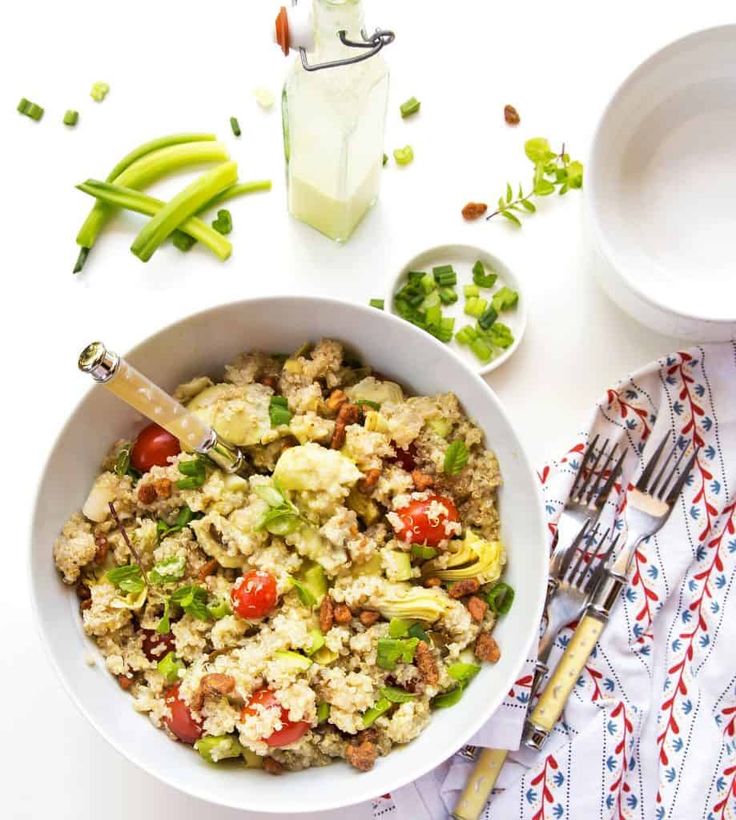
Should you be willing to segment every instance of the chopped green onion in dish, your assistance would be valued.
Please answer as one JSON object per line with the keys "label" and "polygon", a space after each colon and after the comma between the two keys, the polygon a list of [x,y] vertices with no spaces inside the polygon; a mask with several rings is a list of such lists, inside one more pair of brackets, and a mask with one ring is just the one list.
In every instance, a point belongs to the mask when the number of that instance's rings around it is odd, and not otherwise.
{"label": "chopped green onion in dish", "polygon": [[242,132],[237,117],[231,116],[229,120],[232,131],[235,137],[240,137]]}
{"label": "chopped green onion in dish", "polygon": [[484,313],[488,305],[487,300],[481,297],[474,296],[468,298],[466,301],[464,310],[465,314],[477,319]]}
{"label": "chopped green onion in dish", "polygon": [[326,702],[322,702],[318,704],[316,712],[317,720],[318,724],[321,724],[327,721],[330,713],[330,704]]}
{"label": "chopped green onion in dish", "polygon": [[458,301],[458,296],[456,291],[451,287],[441,287],[439,290],[439,294],[440,300],[443,304],[448,305],[453,304]]}
{"label": "chopped green onion in dish", "polygon": [[465,298],[468,299],[472,297],[477,297],[481,294],[478,286],[474,284],[470,285],[464,285],[463,291]]}
{"label": "chopped green onion in dish", "polygon": [[447,671],[450,677],[464,685],[471,681],[481,669],[479,665],[470,663],[456,662],[447,667]]}
{"label": "chopped green onion in dish", "polygon": [[508,310],[516,306],[518,302],[518,292],[505,286],[501,288],[493,295],[492,302],[497,311],[499,312]]}
{"label": "chopped green onion in dish", "polygon": [[398,687],[392,686],[386,686],[380,690],[381,696],[392,703],[405,703],[416,699],[416,695]]}
{"label": "chopped green onion in dish", "polygon": [[176,483],[177,489],[197,489],[202,487],[206,479],[205,459],[201,457],[197,457],[186,461],[180,461],[178,464],[178,470],[185,478],[179,479]]}
{"label": "chopped green onion in dish", "polygon": [[428,560],[435,557],[439,553],[435,548],[418,544],[412,544],[410,550],[411,555],[422,560]]}
{"label": "chopped green onion in dish", "polygon": [[515,595],[514,589],[507,583],[502,581],[498,581],[487,594],[486,599],[491,610],[494,614],[504,615],[509,612],[513,603]]}
{"label": "chopped green onion in dish", "polygon": [[230,210],[225,209],[218,210],[216,219],[211,222],[213,229],[222,235],[226,235],[232,232],[233,225]]}
{"label": "chopped green onion in dish", "polygon": [[277,427],[290,424],[292,414],[288,407],[288,403],[285,397],[279,395],[275,395],[270,398],[269,413],[272,427]]}
{"label": "chopped green onion in dish", "polygon": [[382,697],[376,704],[364,713],[362,720],[364,728],[370,727],[375,721],[379,717],[388,711],[391,707],[392,703],[388,698]]}
{"label": "chopped green onion in dish", "polygon": [[75,110],[70,109],[65,112],[63,119],[63,124],[68,126],[73,127],[78,123],[79,117],[79,113]]}
{"label": "chopped green onion in dish", "polygon": [[400,105],[401,118],[405,118],[419,112],[421,105],[420,101],[413,96]]}
{"label": "chopped green onion in dish", "polygon": [[89,95],[96,101],[99,102],[103,101],[109,92],[110,87],[107,83],[98,81],[93,84]]}
{"label": "chopped green onion in dish", "polygon": [[157,664],[157,670],[164,678],[167,683],[171,684],[179,681],[179,671],[184,669],[184,663],[177,659],[174,652],[170,650]]}
{"label": "chopped green onion in dish", "polygon": [[496,346],[504,349],[510,347],[514,341],[514,337],[510,328],[506,325],[499,322],[495,322],[488,331],[488,338],[491,343]]}
{"label": "chopped green onion in dish", "polygon": [[463,689],[463,685],[459,685],[446,692],[436,696],[432,700],[430,705],[434,708],[447,708],[458,703],[462,696]]}
{"label": "chopped green onion in dish", "polygon": [[442,266],[433,267],[432,273],[434,278],[438,285],[442,286],[455,285],[457,282],[457,275],[454,269],[451,265],[446,265]]}
{"label": "chopped green onion in dish", "polygon": [[474,284],[480,287],[489,288],[493,287],[498,277],[496,273],[486,274],[485,267],[481,260],[477,260],[473,266],[472,272]]}
{"label": "chopped green onion in dish", "polygon": [[414,153],[413,148],[409,145],[407,145],[402,148],[395,149],[393,153],[396,163],[400,166],[405,166],[411,163],[414,158]]}
{"label": "chopped green onion in dish", "polygon": [[407,634],[412,624],[412,622],[408,620],[396,617],[390,619],[388,631],[390,638],[402,638]]}
{"label": "chopped green onion in dish", "polygon": [[182,230],[178,229],[172,233],[172,244],[179,250],[183,252],[188,252],[196,244],[196,240],[191,236],[185,233]]}
{"label": "chopped green onion in dish", "polygon": [[398,662],[411,663],[413,660],[416,648],[419,642],[419,638],[379,638],[377,645],[377,665],[383,669],[393,670]]}
{"label": "chopped green onion in dish", "polygon": [[491,304],[478,318],[478,324],[481,330],[486,331],[491,327],[498,317],[497,310]]}
{"label": "chopped green onion in dish", "polygon": [[429,644],[430,642],[428,636],[422,627],[419,623],[414,623],[409,629],[407,634],[412,638],[414,638]]}
{"label": "chopped green onion in dish", "polygon": [[39,121],[44,115],[44,108],[37,104],[23,97],[18,104],[17,111],[23,115],[26,116],[35,121]]}
{"label": "chopped green onion in dish", "polygon": [[369,302],[369,306],[380,310],[384,310],[385,306],[385,299],[371,299]]}
{"label": "chopped green onion in dish", "polygon": [[493,357],[493,350],[491,344],[483,337],[480,336],[470,342],[470,349],[481,362],[485,364],[491,361]]}

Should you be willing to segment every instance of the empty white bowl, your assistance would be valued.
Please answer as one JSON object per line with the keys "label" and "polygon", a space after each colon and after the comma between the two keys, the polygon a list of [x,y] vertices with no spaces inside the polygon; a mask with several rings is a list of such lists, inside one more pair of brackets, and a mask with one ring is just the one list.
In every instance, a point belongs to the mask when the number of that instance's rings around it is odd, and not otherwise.
{"label": "empty white bowl", "polygon": [[[36,503],[31,548],[31,583],[41,631],[59,676],[78,708],[115,748],[144,770],[177,789],[216,804],[262,813],[324,811],[371,799],[421,776],[453,753],[474,734],[499,705],[512,684],[537,633],[546,584],[545,533],[537,478],[497,397],[477,375],[461,365],[445,346],[403,321],[372,308],[325,299],[290,297],[258,299],[217,307],[182,320],[141,343],[128,355],[131,362],[167,390],[198,373],[222,374],[223,365],[243,350],[288,351],[325,336],[342,340],[378,370],[423,394],[452,390],[485,432],[489,446],[496,451],[505,483],[500,493],[502,532],[509,554],[507,579],[517,592],[511,612],[500,621],[496,634],[503,654],[495,666],[486,665],[455,707],[437,711],[427,729],[415,741],[378,760],[372,771],[362,774],[342,762],[276,778],[258,770],[210,766],[188,747],[174,742],[133,709],[131,699],[105,670],[101,657],[92,669],[84,661],[96,648],[83,633],[75,591],[63,585],[52,559],[52,544],[66,518],[81,506],[111,441],[131,434],[140,418],[101,386],[90,389],[62,430],[45,467]],[[70,360],[69,378],[82,378]],[[79,770],[79,777],[94,777],[94,772]]]}
{"label": "empty white bowl", "polygon": [[460,344],[453,338],[447,345],[465,363],[482,375],[491,372],[510,358],[520,345],[526,328],[527,318],[526,299],[520,287],[518,279],[508,266],[498,257],[481,247],[465,244],[445,244],[426,249],[411,258],[389,283],[389,289],[384,298],[385,309],[395,314],[393,297],[406,281],[409,271],[420,271],[430,272],[434,266],[452,264],[458,276],[457,286],[458,300],[455,304],[443,307],[443,316],[456,318],[455,331],[467,324],[475,325],[476,320],[464,313],[465,299],[463,295],[463,285],[473,284],[472,267],[477,260],[481,261],[489,272],[498,273],[498,279],[492,290],[480,289],[481,296],[488,299],[494,291],[505,285],[519,293],[519,301],[514,309],[504,312],[498,317],[498,321],[507,325],[513,333],[515,341],[507,348],[497,350],[497,355],[487,363],[481,363],[468,347]]}
{"label": "empty white bowl", "polygon": [[649,58],[626,79],[607,107],[598,126],[588,167],[585,188],[588,214],[596,240],[609,265],[601,269],[600,282],[613,300],[638,320],[660,332],[701,341],[725,341],[736,336],[736,25],[728,25],[692,34],[669,45]]}

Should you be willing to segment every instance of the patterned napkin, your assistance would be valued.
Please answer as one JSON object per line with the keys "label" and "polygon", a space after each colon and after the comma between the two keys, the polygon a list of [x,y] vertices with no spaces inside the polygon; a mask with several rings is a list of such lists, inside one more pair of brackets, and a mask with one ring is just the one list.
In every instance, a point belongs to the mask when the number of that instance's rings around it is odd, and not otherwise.
{"label": "patterned napkin", "polygon": [[[562,721],[551,735],[543,752],[517,751],[508,758],[483,819],[575,820],[639,818],[646,820],[725,820],[736,817],[736,440],[736,343],[695,348],[660,359],[605,393],[584,436],[563,458],[544,467],[539,474],[544,492],[550,542],[588,436],[597,432],[621,440],[629,449],[623,481],[630,482],[653,447],[665,436],[680,447],[699,447],[697,464],[666,526],[637,550],[632,576],[595,651],[573,691]],[[418,781],[373,802],[374,817],[383,820],[437,820],[448,817],[472,764],[457,755]],[[502,707],[474,739],[476,744],[517,750],[531,676],[531,660],[520,674]],[[606,509],[603,520],[622,530],[622,509]],[[552,664],[570,638],[570,629],[559,636]]]}

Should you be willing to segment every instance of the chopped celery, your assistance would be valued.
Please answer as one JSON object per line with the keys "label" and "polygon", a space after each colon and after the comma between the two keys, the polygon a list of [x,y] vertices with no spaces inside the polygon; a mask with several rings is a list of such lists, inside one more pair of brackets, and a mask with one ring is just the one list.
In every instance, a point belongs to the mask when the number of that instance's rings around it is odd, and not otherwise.
{"label": "chopped celery", "polygon": [[168,236],[208,201],[237,181],[237,164],[232,161],[222,163],[211,170],[201,175],[170,200],[141,230],[131,245],[131,251],[143,261],[148,261],[157,248],[163,243]]}
{"label": "chopped celery", "polygon": [[[158,214],[164,207],[165,203],[138,191],[111,183],[89,180],[77,187],[82,191],[96,198],[107,205],[121,207],[151,216]],[[224,260],[229,257],[232,249],[230,242],[199,219],[191,216],[178,226],[178,230],[207,246],[220,258]]]}

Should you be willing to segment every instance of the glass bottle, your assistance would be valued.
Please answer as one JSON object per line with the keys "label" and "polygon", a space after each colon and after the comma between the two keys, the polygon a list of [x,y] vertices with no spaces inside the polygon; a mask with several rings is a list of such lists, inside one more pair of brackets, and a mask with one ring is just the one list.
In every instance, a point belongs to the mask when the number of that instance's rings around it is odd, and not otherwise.
{"label": "glass bottle", "polygon": [[[313,0],[311,22],[312,36],[289,72],[282,94],[282,113],[288,189],[288,207],[292,215],[340,243],[347,240],[377,198],[381,181],[389,74],[386,63],[379,53],[348,65],[341,61],[356,58],[356,43],[365,43],[362,0]],[[305,59],[311,70],[304,68]],[[353,42],[351,47],[342,40]]]}

